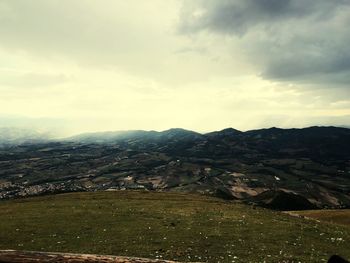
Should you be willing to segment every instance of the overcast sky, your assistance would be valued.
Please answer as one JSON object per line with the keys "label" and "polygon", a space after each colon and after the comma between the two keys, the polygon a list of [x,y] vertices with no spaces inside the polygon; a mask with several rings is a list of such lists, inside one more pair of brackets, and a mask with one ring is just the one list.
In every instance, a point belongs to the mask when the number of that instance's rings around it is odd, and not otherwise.
{"label": "overcast sky", "polygon": [[174,126],[203,132],[232,127],[243,130],[265,127],[301,127],[315,125],[350,125],[350,0],[120,0],[0,0],[0,126],[26,127],[44,131],[51,130],[64,135],[92,131],[139,129],[152,130],[163,130]]}

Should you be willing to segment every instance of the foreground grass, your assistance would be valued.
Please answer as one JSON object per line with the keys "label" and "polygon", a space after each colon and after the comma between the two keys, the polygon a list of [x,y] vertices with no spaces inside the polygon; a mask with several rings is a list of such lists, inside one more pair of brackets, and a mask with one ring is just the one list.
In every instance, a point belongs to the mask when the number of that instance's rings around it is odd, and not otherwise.
{"label": "foreground grass", "polygon": [[188,261],[233,262],[325,262],[329,256],[336,253],[350,259],[350,228],[345,226],[321,223],[267,210],[224,201],[203,196],[173,193],[124,192],[117,192],[75,193],[0,202],[0,249],[12,249],[107,254],[169,259]]}
{"label": "foreground grass", "polygon": [[340,209],[338,210],[317,210],[297,211],[293,211],[290,213],[297,215],[303,216],[314,219],[318,220],[335,224],[338,224],[350,226],[350,209]]}

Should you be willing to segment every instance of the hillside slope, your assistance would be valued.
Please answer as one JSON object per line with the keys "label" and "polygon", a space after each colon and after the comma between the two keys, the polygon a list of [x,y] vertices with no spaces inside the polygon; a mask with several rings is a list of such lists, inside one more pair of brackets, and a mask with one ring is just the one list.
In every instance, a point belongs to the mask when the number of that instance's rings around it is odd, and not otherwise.
{"label": "hillside slope", "polygon": [[100,254],[142,257],[183,261],[222,262],[302,262],[317,263],[326,261],[332,254],[339,254],[350,259],[350,248],[347,243],[350,238],[350,227],[330,224],[290,216],[282,213],[198,195],[175,193],[161,193],[120,191],[116,192],[77,193],[4,201],[0,201],[0,249],[12,249],[59,252]]}

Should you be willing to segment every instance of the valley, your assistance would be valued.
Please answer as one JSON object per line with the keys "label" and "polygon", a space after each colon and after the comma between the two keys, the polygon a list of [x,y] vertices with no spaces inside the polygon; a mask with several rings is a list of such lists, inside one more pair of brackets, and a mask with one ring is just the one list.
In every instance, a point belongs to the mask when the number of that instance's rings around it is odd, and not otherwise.
{"label": "valley", "polygon": [[103,134],[89,134],[58,141],[10,145],[0,148],[0,198],[5,199],[47,194],[68,192],[134,190],[199,193],[229,200],[236,200],[280,210],[296,210],[322,208],[350,208],[350,130],[345,128],[325,127],[312,127],[310,128],[285,130],[275,128],[243,132],[231,129],[205,134],[201,134],[181,129],[173,129],[162,132],[152,132],[138,131]]}

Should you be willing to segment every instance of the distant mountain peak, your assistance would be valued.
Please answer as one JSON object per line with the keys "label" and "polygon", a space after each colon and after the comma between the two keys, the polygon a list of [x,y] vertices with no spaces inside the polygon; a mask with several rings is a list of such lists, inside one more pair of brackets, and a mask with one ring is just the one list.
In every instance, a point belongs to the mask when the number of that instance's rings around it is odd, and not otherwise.
{"label": "distant mountain peak", "polygon": [[189,130],[181,128],[171,128],[167,130],[165,130],[159,133],[172,134],[179,134],[184,133],[199,134],[199,133]]}
{"label": "distant mountain peak", "polygon": [[229,127],[231,128],[226,128],[222,130],[218,131],[211,132],[206,134],[206,136],[213,137],[217,137],[217,136],[221,137],[232,136],[238,135],[244,133],[236,129]]}
{"label": "distant mountain peak", "polygon": [[232,133],[243,133],[239,130],[235,129],[231,127],[229,128],[228,128],[221,130],[221,132]]}

